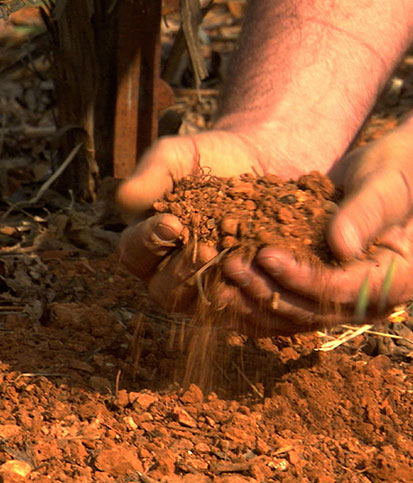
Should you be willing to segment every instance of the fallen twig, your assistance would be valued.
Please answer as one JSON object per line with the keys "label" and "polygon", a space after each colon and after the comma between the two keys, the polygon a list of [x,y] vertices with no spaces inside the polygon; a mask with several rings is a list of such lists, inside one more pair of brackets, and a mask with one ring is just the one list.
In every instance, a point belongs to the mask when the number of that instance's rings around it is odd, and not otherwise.
{"label": "fallen twig", "polygon": [[[372,330],[366,330],[365,333],[369,334],[374,335],[391,338],[398,339],[404,339],[402,336],[386,333],[381,332]],[[344,325],[342,325],[343,328],[351,330],[356,330],[350,326]]]}
{"label": "fallen twig", "polygon": [[83,143],[78,143],[72,150],[65,160],[59,167],[40,188],[37,194],[26,203],[33,204],[37,202],[41,197],[44,193],[53,183],[64,171],[67,167],[73,160],[80,149],[83,145]]}
{"label": "fallen twig", "polygon": [[212,266],[219,263],[224,256],[231,248],[230,247],[223,250],[197,270],[194,274],[187,279],[188,282],[195,281],[197,285],[200,297],[204,301],[206,305],[211,305],[211,302],[207,298],[203,289],[201,275],[208,269]]}
{"label": "fallen twig", "polygon": [[66,374],[58,373],[23,373],[19,375],[16,378],[14,382],[17,382],[20,378],[27,377],[62,377],[66,376]]}
{"label": "fallen twig", "polygon": [[238,374],[244,379],[251,388],[256,395],[258,395],[262,400],[264,397],[264,396],[263,392],[258,389],[247,376],[239,367],[235,362],[232,362],[233,367],[237,370]]}
{"label": "fallen twig", "polygon": [[374,325],[366,324],[356,329],[348,330],[337,338],[331,341],[325,343],[319,348],[314,349],[317,351],[328,351],[333,350],[345,343],[349,341],[371,329]]}
{"label": "fallen twig", "polygon": [[13,135],[20,134],[26,138],[38,138],[38,137],[42,138],[54,135],[57,131],[54,125],[39,126],[35,126],[19,125],[21,126],[16,126],[4,128],[0,128],[0,133],[2,136],[7,135]]}
{"label": "fallen twig", "polygon": [[32,216],[21,207],[26,207],[36,203],[40,199],[44,193],[52,184],[63,172],[66,168],[72,161],[75,157],[81,147],[82,147],[83,143],[79,143],[73,148],[71,152],[65,160],[53,174],[46,181],[40,188],[35,196],[28,200],[23,200],[16,203],[12,203],[6,200],[7,204],[11,207],[0,218],[4,219],[8,217],[10,213],[17,209],[26,215],[31,217]]}
{"label": "fallen twig", "polygon": [[142,483],[160,483],[159,480],[156,480],[144,474],[139,471],[136,472],[140,479]]}

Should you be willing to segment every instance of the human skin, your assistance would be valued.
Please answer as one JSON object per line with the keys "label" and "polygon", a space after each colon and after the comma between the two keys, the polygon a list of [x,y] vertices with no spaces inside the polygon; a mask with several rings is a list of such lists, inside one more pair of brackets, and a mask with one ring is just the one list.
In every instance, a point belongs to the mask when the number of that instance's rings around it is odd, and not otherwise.
{"label": "human skin", "polygon": [[[379,249],[374,262],[355,260],[335,269],[315,270],[273,247],[262,249],[253,262],[248,263],[237,257],[229,258],[223,266],[225,274],[234,284],[220,291],[223,305],[253,325],[266,318],[266,330],[275,333],[286,333],[309,330],[351,319],[362,281],[369,272],[371,314],[376,316],[380,291],[391,260],[397,256],[394,280],[387,301],[386,306],[406,300],[413,291],[412,282],[408,283],[407,272],[413,268],[411,257],[411,220],[413,171],[410,166],[413,155],[412,117],[383,139],[349,155],[345,154],[370,111],[378,95],[401,56],[412,40],[413,22],[413,2],[406,0],[366,0],[355,4],[350,0],[309,2],[305,0],[256,0],[251,2],[238,49],[235,53],[222,99],[221,108],[214,130],[196,135],[160,139],[143,157],[134,176],[121,186],[117,199],[125,208],[141,214],[179,179],[204,167],[217,176],[234,176],[246,172],[273,173],[289,179],[315,169],[346,185],[346,196],[328,231],[328,241],[337,257],[343,259],[357,256],[369,240],[380,235],[385,246]],[[149,218],[125,231],[120,249],[122,262],[134,273],[148,282],[150,294],[161,303],[184,309],[194,295],[194,288],[184,283],[188,276],[217,253],[212,249],[201,245],[199,258],[195,264],[185,251],[175,251],[183,227],[178,219],[169,214]],[[274,291],[281,295],[276,313],[266,308]],[[389,243],[389,237],[398,229],[398,246]],[[158,270],[159,262],[173,250],[173,256]],[[330,302],[335,310],[324,312]],[[335,293],[326,289],[336,286]],[[325,310],[319,310],[322,299]]]}

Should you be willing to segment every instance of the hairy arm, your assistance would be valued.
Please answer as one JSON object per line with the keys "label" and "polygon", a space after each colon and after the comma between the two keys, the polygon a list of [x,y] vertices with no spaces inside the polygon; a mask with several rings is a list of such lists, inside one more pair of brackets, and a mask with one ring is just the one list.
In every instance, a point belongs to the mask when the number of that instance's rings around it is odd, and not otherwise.
{"label": "hairy arm", "polygon": [[[308,169],[317,169],[325,173],[330,172],[342,157],[372,108],[378,95],[401,56],[413,39],[413,3],[409,0],[362,0],[358,3],[351,0],[251,0],[238,50],[234,55],[222,101],[221,113],[216,125],[217,129],[249,133],[254,130],[264,147],[260,164],[268,171],[273,169],[272,163],[285,162],[285,176],[298,176],[300,169],[295,160],[309,163]],[[340,166],[335,166],[336,177],[341,177]]]}

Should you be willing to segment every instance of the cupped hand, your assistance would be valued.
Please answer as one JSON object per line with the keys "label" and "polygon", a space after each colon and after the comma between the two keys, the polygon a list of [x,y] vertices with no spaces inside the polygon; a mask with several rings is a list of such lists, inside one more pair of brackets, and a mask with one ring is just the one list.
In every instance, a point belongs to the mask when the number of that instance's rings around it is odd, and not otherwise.
{"label": "cupped hand", "polygon": [[150,297],[162,307],[175,311],[183,311],[188,312],[194,310],[197,293],[196,281],[193,274],[217,254],[215,249],[206,245],[198,244],[196,251],[196,257],[194,257],[194,248],[192,244],[187,244],[183,248],[180,239],[184,229],[178,218],[170,214],[158,214],[130,227],[123,232],[120,247],[120,260],[127,269],[141,279],[147,282]]}
{"label": "cupped hand", "polygon": [[[411,160],[413,149],[410,133],[405,128],[398,128],[383,138],[353,152],[344,159],[342,164],[346,166],[345,199],[332,221],[327,235],[331,248],[340,260],[354,259],[337,267],[313,266],[297,261],[291,255],[273,247],[264,248],[251,263],[238,257],[228,258],[223,266],[223,272],[231,284],[223,283],[217,295],[217,306],[224,309],[229,325],[241,323],[244,330],[251,334],[289,334],[313,330],[346,322],[360,321],[360,301],[367,304],[365,312],[373,322],[393,305],[407,300],[413,291],[410,279],[413,230],[411,220],[413,170]],[[213,131],[195,136],[163,139],[146,154],[134,176],[123,184],[119,192],[119,201],[126,207],[137,212],[143,212],[160,196],[182,177],[204,167],[217,176],[232,176],[246,172],[270,172],[296,178],[301,168],[290,164],[272,166],[255,144],[246,137],[218,131]],[[121,260],[134,273],[148,282],[150,295],[163,306],[171,309],[189,311],[197,294],[194,273],[217,254],[214,249],[200,244],[196,258],[190,245],[180,250],[183,227],[174,215],[157,215],[129,228],[122,237]],[[377,249],[365,259],[356,259],[368,243],[377,237]],[[301,172],[309,171],[304,165]]]}
{"label": "cupped hand", "polygon": [[[373,323],[394,305],[407,302],[413,294],[413,199],[413,138],[408,128],[401,126],[377,141],[354,151],[343,160],[346,164],[345,195],[343,202],[331,222],[327,234],[330,247],[342,263],[336,266],[317,266],[298,260],[291,254],[274,247],[267,247],[261,250],[252,262],[248,262],[239,257],[229,258],[224,265],[224,274],[239,288],[237,300],[229,303],[231,309],[242,314],[244,319],[253,324],[263,320],[269,331],[286,333],[291,327],[291,333],[335,325],[339,323],[360,322],[364,319]],[[368,253],[361,253],[371,241],[375,243]]]}
{"label": "cupped hand", "polygon": [[[173,188],[174,183],[186,175],[198,173],[203,170],[216,176],[229,177],[247,173],[263,174],[270,169],[269,157],[276,156],[246,134],[237,134],[227,131],[214,130],[196,135],[164,138],[158,141],[141,159],[135,174],[121,185],[117,196],[120,206],[139,215],[143,215],[164,192]],[[188,311],[197,292],[194,283],[193,274],[203,265],[215,256],[216,252],[213,248],[198,244],[195,257],[192,246],[182,246],[183,227],[178,218],[170,214],[152,216],[129,228],[122,235],[120,246],[120,260],[130,271],[148,283],[150,295],[165,308]],[[296,176],[299,172],[293,163],[279,163],[276,168],[287,176]]]}

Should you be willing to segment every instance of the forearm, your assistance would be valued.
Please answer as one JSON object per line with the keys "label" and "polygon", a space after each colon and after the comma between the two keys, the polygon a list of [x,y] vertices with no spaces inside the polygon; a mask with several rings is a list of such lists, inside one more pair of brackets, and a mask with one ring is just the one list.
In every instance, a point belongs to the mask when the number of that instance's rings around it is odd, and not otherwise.
{"label": "forearm", "polygon": [[413,21],[413,3],[409,0],[375,0],[366,2],[319,0],[313,3],[306,0],[252,0],[247,14],[239,48],[234,56],[228,77],[229,81],[224,93],[220,117],[216,124],[218,128],[248,133],[253,129],[261,134],[263,142],[272,144],[274,160],[310,162],[309,168],[327,172],[343,155],[373,106],[377,96],[403,53],[412,41]]}

